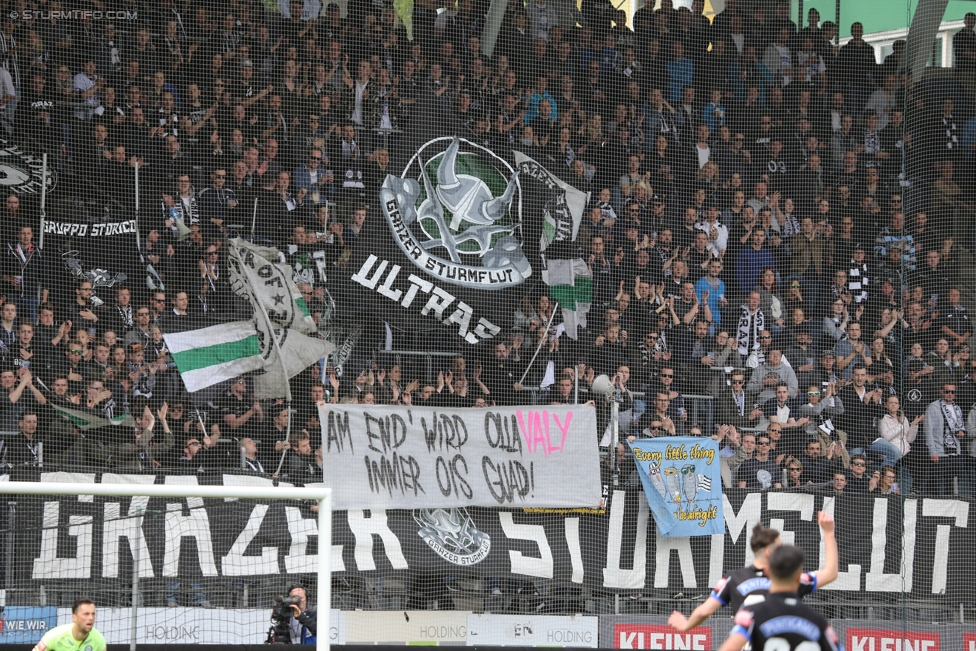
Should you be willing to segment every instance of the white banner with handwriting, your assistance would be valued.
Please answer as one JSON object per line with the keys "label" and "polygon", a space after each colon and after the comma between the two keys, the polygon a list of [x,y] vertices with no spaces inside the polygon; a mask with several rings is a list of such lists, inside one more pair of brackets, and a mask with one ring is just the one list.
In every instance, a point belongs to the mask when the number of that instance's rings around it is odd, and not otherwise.
{"label": "white banner with handwriting", "polygon": [[471,506],[490,507],[597,507],[602,499],[595,409],[585,405],[452,409],[359,405],[331,405],[320,407],[326,485],[334,487],[334,509],[446,509]]}

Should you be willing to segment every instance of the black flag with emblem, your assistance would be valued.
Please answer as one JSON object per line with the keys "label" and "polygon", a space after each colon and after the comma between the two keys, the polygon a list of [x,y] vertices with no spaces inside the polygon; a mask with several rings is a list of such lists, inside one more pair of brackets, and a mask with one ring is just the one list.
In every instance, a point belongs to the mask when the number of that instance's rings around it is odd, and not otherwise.
{"label": "black flag with emblem", "polygon": [[[93,302],[96,306],[102,303],[111,303],[117,288],[123,286],[138,290],[144,287],[144,274],[138,258],[137,220],[124,218],[95,222],[67,221],[54,220],[49,217],[44,226],[45,241],[44,248],[50,259],[54,256],[60,257],[60,272],[53,287],[58,293],[58,301],[74,301],[73,288],[83,281],[91,282],[93,287]],[[105,251],[110,247],[113,252],[112,256],[106,256]]]}
{"label": "black flag with emblem", "polygon": [[351,252],[346,269],[347,286],[340,311],[367,311],[392,324],[408,329],[423,330],[444,327],[470,345],[494,338],[509,327],[519,301],[536,284],[541,285],[542,262],[538,252],[543,220],[526,217],[541,214],[542,186],[529,178],[529,190],[511,162],[489,149],[460,138],[443,136],[424,143],[401,171],[386,176],[364,228]]}

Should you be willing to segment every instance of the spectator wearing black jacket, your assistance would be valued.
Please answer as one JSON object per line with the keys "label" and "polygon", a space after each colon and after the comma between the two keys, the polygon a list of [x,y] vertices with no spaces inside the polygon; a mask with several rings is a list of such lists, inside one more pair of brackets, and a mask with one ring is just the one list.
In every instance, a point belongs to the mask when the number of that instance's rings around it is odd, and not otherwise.
{"label": "spectator wearing black jacket", "polygon": [[100,319],[104,329],[114,331],[121,339],[134,325],[134,312],[131,302],[131,292],[127,287],[121,286],[115,290],[115,305],[106,306],[99,311]]}
{"label": "spectator wearing black jacket", "polygon": [[810,439],[806,444],[803,458],[803,469],[802,480],[804,484],[810,483],[815,484],[825,484],[831,481],[835,471],[843,472],[843,468],[837,462],[841,457],[835,454],[838,448],[838,442],[831,443],[824,454],[821,442],[817,439]]}
{"label": "spectator wearing black jacket", "polygon": [[490,399],[498,406],[518,404],[523,387],[520,382],[523,370],[519,352],[523,339],[522,335],[517,335],[511,344],[500,342],[494,346],[492,359],[484,365],[482,380],[489,391]]}
{"label": "spectator wearing black jacket", "polygon": [[603,333],[597,336],[594,342],[595,349],[592,354],[591,363],[597,373],[612,376],[619,365],[630,365],[629,351],[626,344],[628,335],[626,330],[622,330],[618,324],[610,324]]}
{"label": "spectator wearing black jacket", "polygon": [[741,370],[735,370],[731,373],[729,390],[724,392],[717,397],[716,416],[716,425],[732,425],[737,429],[755,427],[763,415],[762,411],[748,395],[745,390],[745,372]]}
{"label": "spectator wearing black jacket", "polygon": [[880,389],[870,389],[866,386],[867,378],[867,369],[862,363],[854,367],[851,383],[841,389],[838,394],[845,408],[844,414],[837,418],[836,427],[847,433],[847,448],[851,451],[865,451],[877,437],[876,419],[884,415],[881,403],[884,392]]}
{"label": "spectator wearing black jacket", "polygon": [[266,474],[268,471],[260,458],[259,454],[258,443],[253,439],[249,437],[245,437],[238,442],[238,448],[244,450],[243,463],[242,469],[261,474]]}
{"label": "spectator wearing black jacket", "polygon": [[21,416],[19,422],[19,435],[7,441],[4,447],[3,458],[6,464],[13,468],[25,466],[39,466],[42,460],[42,454],[39,444],[42,438],[37,434],[38,422],[38,415],[32,411],[25,411]]}
{"label": "spectator wearing black jacket", "polygon": [[866,458],[862,455],[858,454],[851,457],[851,465],[845,492],[849,494],[865,494],[875,489],[877,482],[867,472],[867,465]]}
{"label": "spectator wearing black jacket", "polygon": [[291,481],[302,484],[322,481],[322,476],[315,461],[310,442],[310,437],[306,431],[292,432],[288,442],[289,444],[283,469]]}
{"label": "spectator wearing black jacket", "polygon": [[228,172],[225,166],[219,166],[212,171],[210,176],[211,185],[200,192],[197,199],[199,207],[201,220],[205,233],[212,236],[218,233],[224,228],[229,216],[239,206],[235,191],[227,186],[227,180]]}
{"label": "spectator wearing black jacket", "polygon": [[176,467],[185,470],[201,473],[206,471],[207,455],[204,448],[204,444],[199,436],[192,435],[184,437],[183,455],[177,459]]}

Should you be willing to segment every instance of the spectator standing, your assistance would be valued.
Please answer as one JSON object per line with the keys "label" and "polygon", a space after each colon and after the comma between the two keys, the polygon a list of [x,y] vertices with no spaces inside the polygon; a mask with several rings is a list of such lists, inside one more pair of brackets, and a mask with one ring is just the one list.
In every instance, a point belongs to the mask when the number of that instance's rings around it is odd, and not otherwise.
{"label": "spectator standing", "polygon": [[[842,400],[836,394],[836,383],[828,382],[824,385],[812,384],[807,387],[806,394],[807,402],[797,409],[797,413],[810,420],[804,432],[811,439],[819,440],[822,445],[822,449],[826,449],[832,441],[839,440],[846,445],[846,434],[837,431],[832,419],[843,415],[844,409]],[[845,467],[849,464],[849,456],[844,448],[841,452]]]}
{"label": "spectator standing", "polygon": [[37,310],[39,302],[47,302],[49,293],[46,284],[45,275],[50,272],[47,261],[42,252],[33,242],[33,229],[30,225],[22,224],[18,231],[17,241],[8,244],[8,254],[5,280],[7,285],[6,293],[17,305],[19,315],[32,325],[37,321]]}
{"label": "spectator standing", "polygon": [[846,380],[850,380],[854,368],[858,365],[870,366],[872,363],[870,349],[867,343],[861,340],[861,325],[857,322],[853,322],[847,328],[846,336],[836,343],[834,349],[837,365],[842,373],[842,377]]}
{"label": "spectator standing", "polygon": [[765,490],[782,487],[782,474],[779,466],[769,458],[770,450],[770,441],[767,435],[760,433],[757,438],[757,446],[754,458],[745,460],[738,468],[735,474],[737,486],[748,490]]}
{"label": "spectator standing", "polygon": [[42,438],[37,434],[38,422],[37,412],[29,411],[24,411],[18,422],[19,435],[7,441],[7,444],[3,446],[3,457],[4,465],[8,465],[12,468],[27,466],[38,467],[42,459],[39,444]]}
{"label": "spectator standing", "polygon": [[751,395],[755,395],[758,402],[762,404],[771,399],[775,398],[776,388],[782,381],[787,385],[790,398],[795,398],[798,393],[798,381],[792,368],[782,360],[782,351],[777,347],[772,347],[769,352],[767,360],[754,369],[747,385],[747,390]]}
{"label": "spectator standing", "polygon": [[966,476],[965,459],[962,453],[967,431],[961,407],[955,403],[956,387],[955,383],[944,383],[941,390],[941,398],[931,403],[926,410],[924,419],[926,443],[928,450],[930,463],[927,469],[927,486],[932,493],[943,495],[950,495],[954,493],[953,480],[963,481]]}
{"label": "spectator standing", "polygon": [[783,430],[790,430],[781,442],[780,451],[792,452],[800,447],[800,443],[806,438],[806,428],[811,422],[807,416],[799,416],[798,403],[790,398],[789,384],[780,380],[775,386],[775,392],[774,397],[762,403],[763,417],[771,423],[778,423]]}
{"label": "spectator standing", "polygon": [[747,301],[742,307],[742,311],[739,318],[736,338],[738,345],[738,353],[744,357],[749,357],[754,359],[747,359],[746,364],[754,368],[760,363],[757,354],[760,348],[760,334],[766,327],[765,320],[766,318],[760,307],[761,301],[761,294],[757,291],[752,291],[748,294]]}
{"label": "spectator standing", "polygon": [[845,407],[845,413],[838,418],[838,428],[847,433],[847,448],[853,452],[864,452],[877,437],[877,419],[883,416],[881,402],[884,392],[880,389],[867,389],[867,369],[861,364],[853,369],[851,382],[843,387],[838,393]]}
{"label": "spectator standing", "polygon": [[722,324],[722,310],[728,306],[728,301],[726,297],[726,283],[719,277],[723,269],[723,263],[719,260],[713,259],[708,262],[706,275],[701,277],[695,284],[695,290],[699,303],[707,306],[712,317],[709,334],[713,334],[715,329]]}
{"label": "spectator standing", "polygon": [[99,93],[105,85],[107,80],[96,73],[96,63],[94,59],[90,59],[83,66],[83,70],[74,76],[73,87],[77,100],[81,105],[74,110],[74,117],[78,120],[89,121],[100,104]]}
{"label": "spectator standing", "polygon": [[523,388],[520,382],[522,371],[522,366],[519,354],[519,350],[524,339],[521,335],[517,335],[511,345],[505,342],[500,342],[493,348],[493,360],[485,364],[482,379],[496,405],[510,405],[517,404],[517,399]]}
{"label": "spectator standing", "polygon": [[321,472],[315,462],[308,432],[303,430],[298,432],[292,432],[289,441],[290,446],[287,453],[283,470],[291,481],[303,484],[322,480]]}

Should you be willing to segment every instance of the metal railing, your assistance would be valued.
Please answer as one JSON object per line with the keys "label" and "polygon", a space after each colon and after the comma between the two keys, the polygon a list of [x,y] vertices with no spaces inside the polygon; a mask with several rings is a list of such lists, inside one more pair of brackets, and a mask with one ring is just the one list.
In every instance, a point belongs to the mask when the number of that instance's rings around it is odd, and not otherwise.
{"label": "metal railing", "polygon": [[424,383],[435,383],[439,369],[434,360],[436,358],[449,360],[457,355],[457,353],[428,351],[390,350],[378,350],[377,359],[381,368],[389,368],[393,365],[399,365],[404,372],[404,377],[410,377],[419,379]]}

